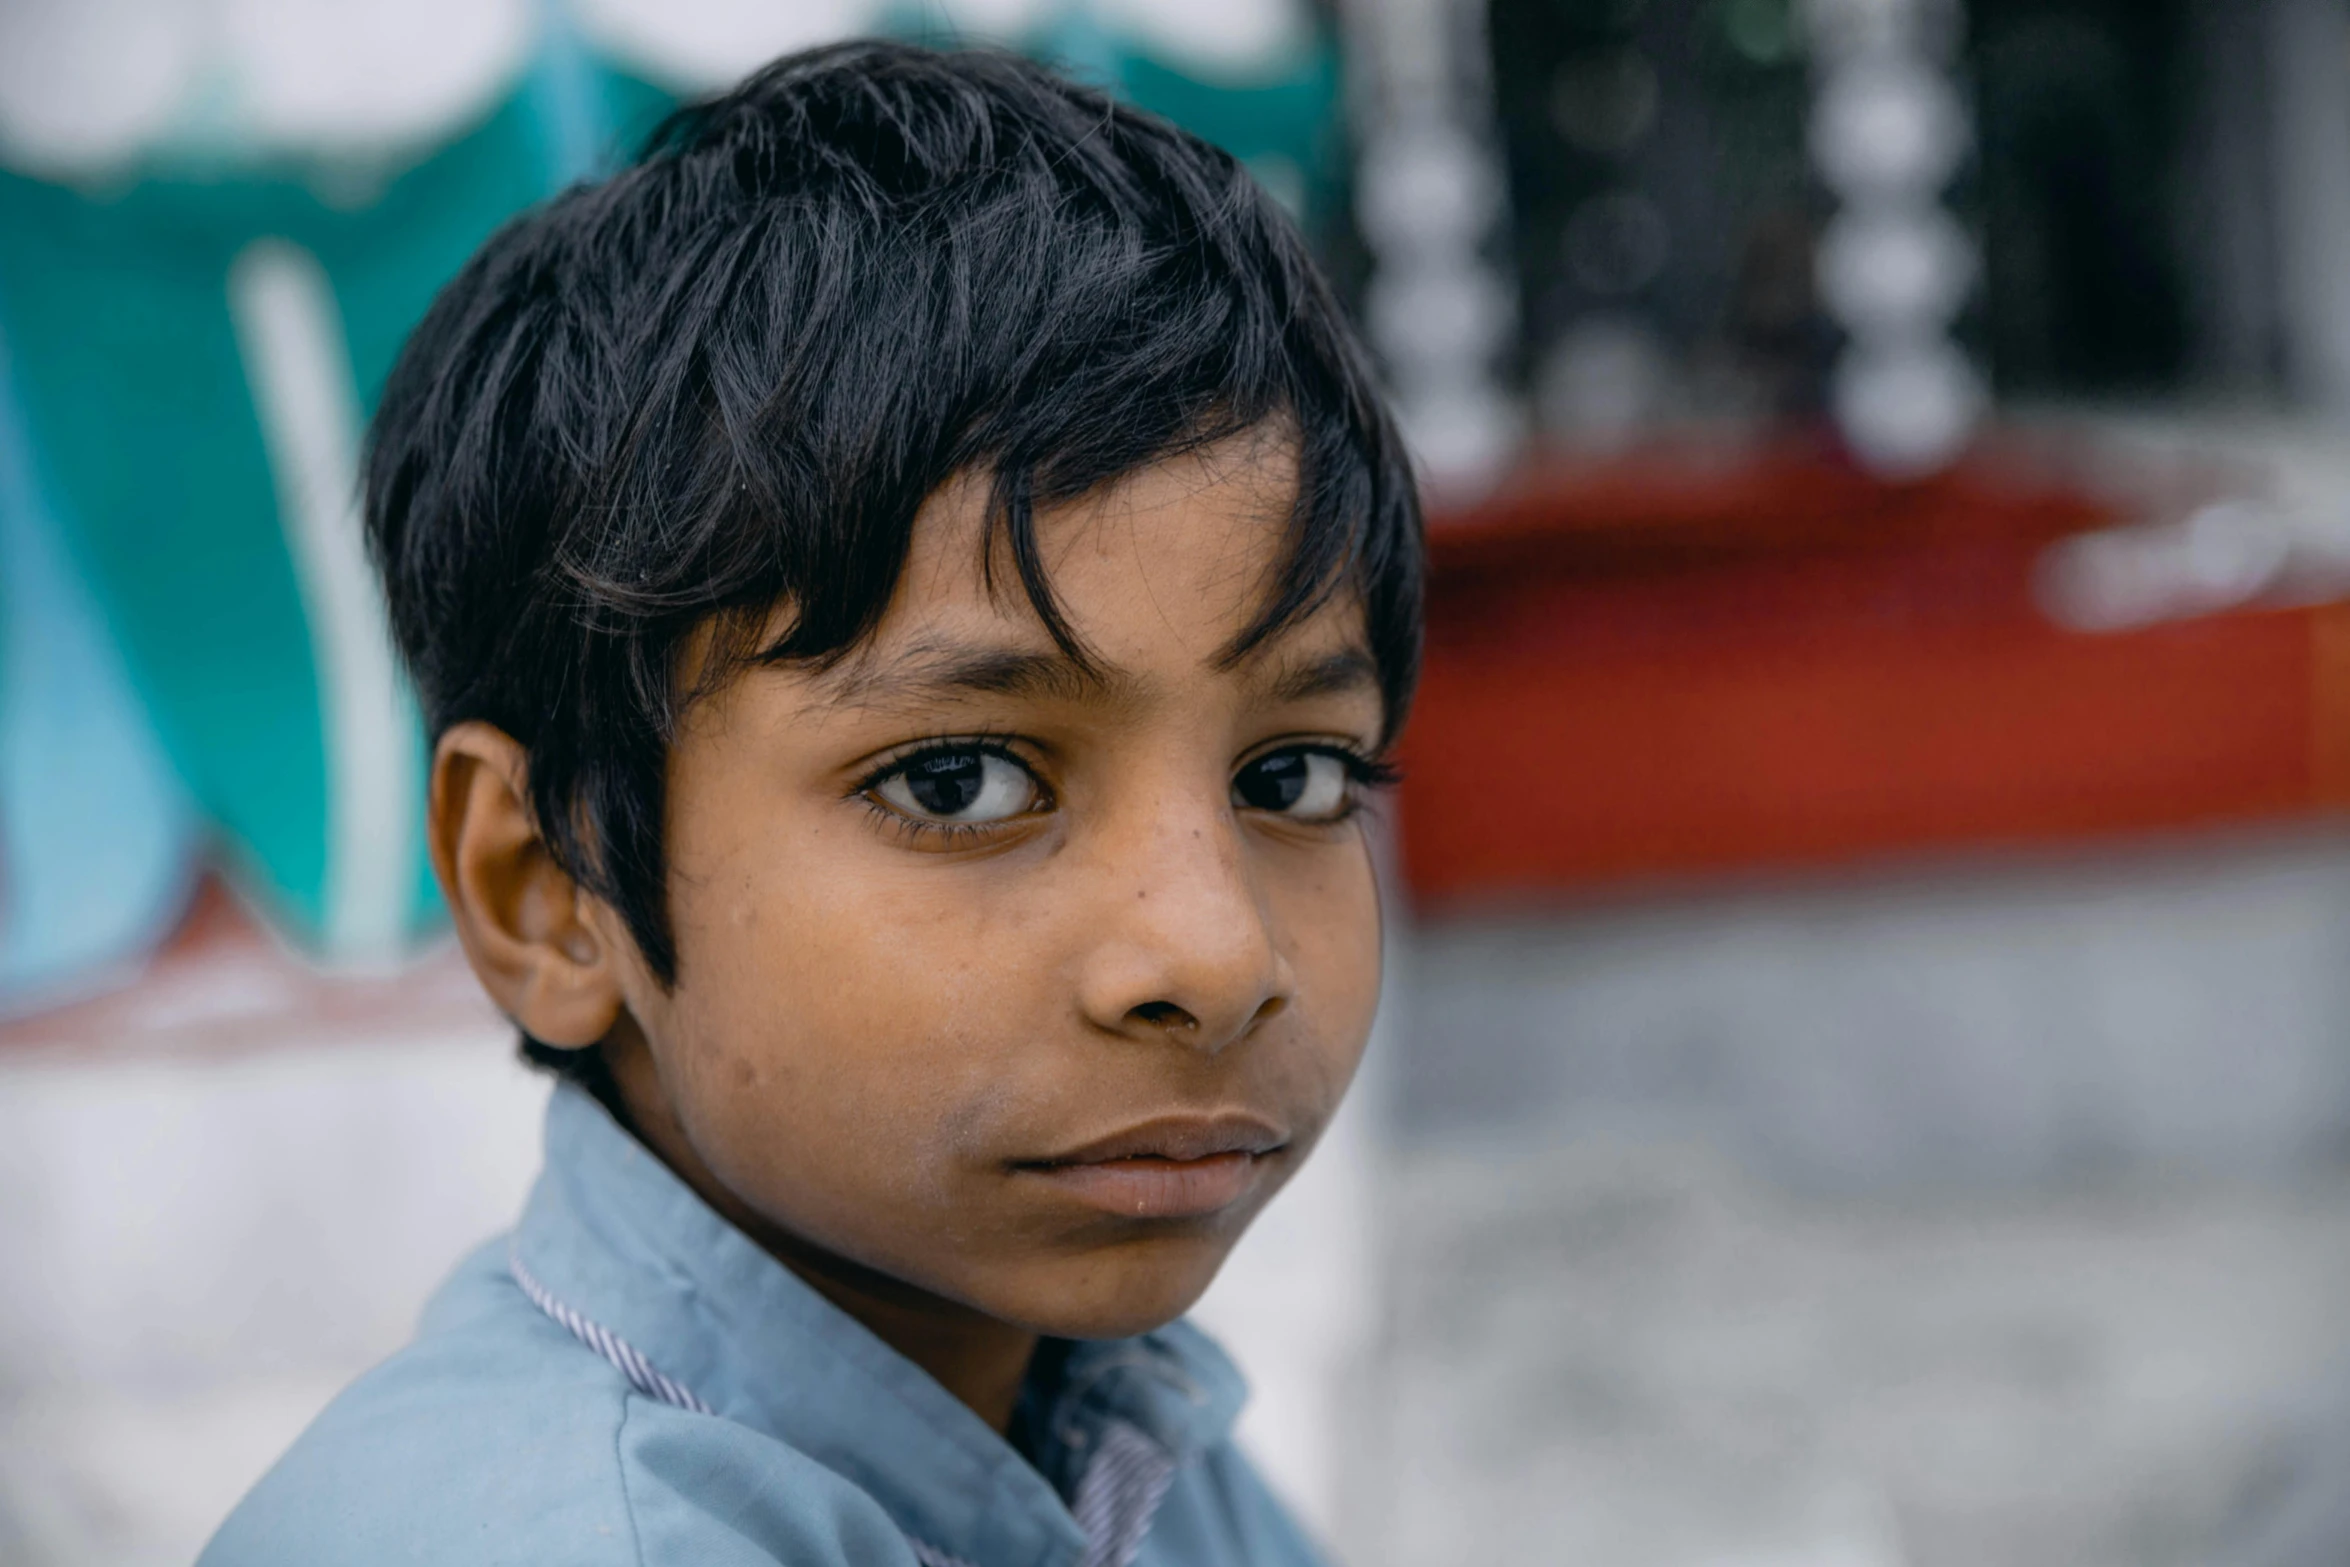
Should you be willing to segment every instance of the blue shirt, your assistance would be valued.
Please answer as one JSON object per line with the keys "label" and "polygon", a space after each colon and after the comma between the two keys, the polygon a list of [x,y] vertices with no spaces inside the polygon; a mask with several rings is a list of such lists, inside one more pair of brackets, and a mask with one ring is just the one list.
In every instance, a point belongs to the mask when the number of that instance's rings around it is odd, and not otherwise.
{"label": "blue shirt", "polygon": [[1315,1567],[1317,1557],[1229,1439],[1245,1391],[1235,1368],[1207,1338],[1184,1322],[1131,1340],[1071,1345],[1048,1401],[1033,1409],[1028,1457],[941,1387],[730,1226],[584,1092],[565,1084],[549,1104],[546,1165],[516,1231],[467,1258],[427,1308],[416,1340],[340,1395],[220,1528],[198,1567],[491,1567],[492,1563],[685,1567]]}

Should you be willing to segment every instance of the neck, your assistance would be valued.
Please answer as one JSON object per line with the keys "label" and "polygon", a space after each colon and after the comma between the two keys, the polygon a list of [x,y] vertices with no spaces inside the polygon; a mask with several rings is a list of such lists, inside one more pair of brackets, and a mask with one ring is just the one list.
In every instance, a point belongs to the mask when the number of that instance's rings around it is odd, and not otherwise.
{"label": "neck", "polygon": [[641,1034],[625,1025],[602,1045],[621,1113],[631,1131],[715,1210],[832,1303],[924,1371],[999,1433],[1006,1432],[1038,1343],[1038,1336],[815,1245],[753,1210],[720,1181],[696,1151],[671,1108]]}

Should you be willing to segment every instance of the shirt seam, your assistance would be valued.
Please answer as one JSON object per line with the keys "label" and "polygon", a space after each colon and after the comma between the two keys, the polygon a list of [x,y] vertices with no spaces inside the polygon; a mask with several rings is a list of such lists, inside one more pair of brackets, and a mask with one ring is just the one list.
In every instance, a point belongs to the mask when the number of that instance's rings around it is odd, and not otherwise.
{"label": "shirt seam", "polygon": [[646,1560],[641,1530],[636,1512],[628,1467],[623,1446],[625,1429],[638,1396],[633,1389],[623,1388],[620,1393],[620,1407],[613,1434],[613,1456],[617,1470],[624,1513],[628,1525],[633,1557],[636,1567],[645,1567]]}

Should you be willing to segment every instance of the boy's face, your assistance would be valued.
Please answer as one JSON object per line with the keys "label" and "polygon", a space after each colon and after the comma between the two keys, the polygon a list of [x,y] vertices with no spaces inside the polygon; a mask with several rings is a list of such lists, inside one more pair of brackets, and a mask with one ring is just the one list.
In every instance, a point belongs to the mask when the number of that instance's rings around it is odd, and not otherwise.
{"label": "boy's face", "polygon": [[903,578],[873,641],[836,669],[754,668],[693,708],[671,755],[666,839],[679,975],[666,992],[631,960],[620,971],[627,1012],[610,1042],[625,1097],[649,1137],[769,1244],[823,1254],[1025,1329],[1078,1338],[1123,1335],[1163,1323],[1193,1303],[1249,1220],[1303,1160],[1355,1071],[1378,993],[1379,910],[1351,767],[1378,744],[1384,712],[1357,605],[1342,599],[1226,668],[1219,656],[1252,619],[1282,543],[1295,466],[1281,447],[1255,436],[1164,464],[1036,522],[1059,605],[1099,669],[1084,672],[1056,648],[999,556],[992,595],[983,579],[984,488],[951,485],[924,508]]}

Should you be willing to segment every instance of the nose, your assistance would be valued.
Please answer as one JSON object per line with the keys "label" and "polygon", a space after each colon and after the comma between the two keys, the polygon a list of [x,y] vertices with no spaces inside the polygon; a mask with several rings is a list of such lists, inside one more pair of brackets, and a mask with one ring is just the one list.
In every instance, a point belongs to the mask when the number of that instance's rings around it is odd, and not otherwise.
{"label": "nose", "polygon": [[1271,913],[1251,874],[1238,826],[1228,809],[1162,809],[1142,814],[1099,846],[1105,897],[1092,909],[1092,931],[1081,974],[1079,1003],[1091,1023],[1124,1037],[1171,1042],[1214,1055],[1290,1005],[1294,973],[1280,949]]}

